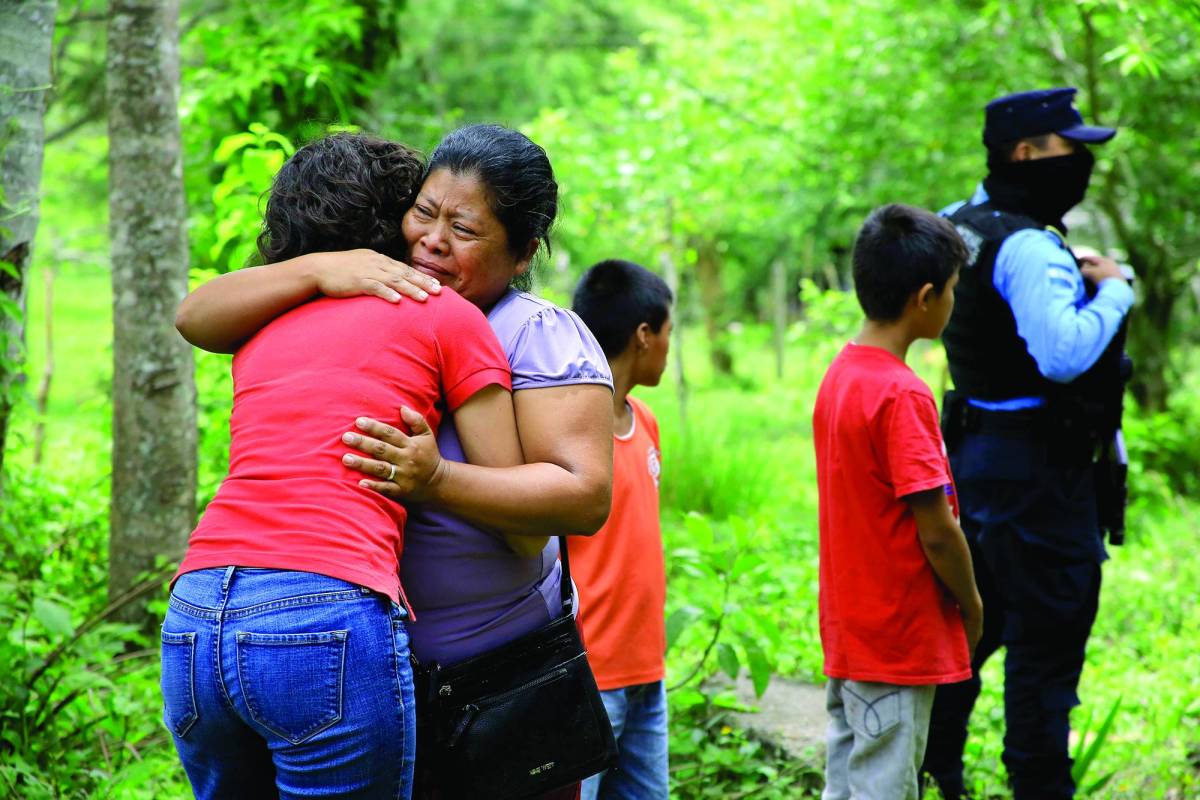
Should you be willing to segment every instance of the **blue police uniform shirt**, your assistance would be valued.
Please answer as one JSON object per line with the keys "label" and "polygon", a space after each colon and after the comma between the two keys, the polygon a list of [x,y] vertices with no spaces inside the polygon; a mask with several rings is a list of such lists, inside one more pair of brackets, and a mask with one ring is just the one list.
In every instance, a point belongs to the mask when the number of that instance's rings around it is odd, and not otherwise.
{"label": "blue police uniform shirt", "polygon": [[[1134,302],[1134,291],[1124,279],[1103,280],[1094,296],[1088,301],[1084,279],[1063,239],[1048,229],[1023,229],[1006,238],[998,251],[993,272],[993,285],[1012,310],[1019,336],[1023,339],[1041,374],[1054,382],[1067,383],[1086,372],[1099,358],[1117,332],[1122,321]],[[999,401],[989,401],[967,398],[973,405],[992,410],[1014,410],[1042,406],[1046,400],[1041,397],[1017,397]],[[969,202],[977,206],[989,198],[981,184]],[[943,217],[953,213],[964,204],[957,203],[942,210]]]}

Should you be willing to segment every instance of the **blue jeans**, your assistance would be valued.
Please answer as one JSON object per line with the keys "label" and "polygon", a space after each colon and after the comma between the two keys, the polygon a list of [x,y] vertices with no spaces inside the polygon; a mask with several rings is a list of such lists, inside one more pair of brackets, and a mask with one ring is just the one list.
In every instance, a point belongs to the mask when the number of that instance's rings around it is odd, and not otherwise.
{"label": "blue jeans", "polygon": [[669,792],[668,767],[668,722],[665,683],[661,681],[600,692],[613,729],[619,752],[618,764],[613,769],[588,778],[583,782],[581,800],[613,799],[646,800],[667,800]]}
{"label": "blue jeans", "polygon": [[415,747],[414,694],[404,611],[372,590],[313,573],[228,567],[200,570],[183,575],[175,582],[162,632],[162,685],[165,721],[197,798],[410,798]]}

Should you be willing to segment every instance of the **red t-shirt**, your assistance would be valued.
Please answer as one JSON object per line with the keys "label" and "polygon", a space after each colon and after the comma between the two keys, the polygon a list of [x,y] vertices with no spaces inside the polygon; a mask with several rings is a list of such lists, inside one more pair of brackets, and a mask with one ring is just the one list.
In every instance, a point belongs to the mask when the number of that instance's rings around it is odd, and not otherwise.
{"label": "red t-shirt", "polygon": [[939,684],[964,680],[970,676],[968,649],[960,611],[952,595],[937,578],[920,545],[914,517],[904,496],[943,486],[957,517],[958,507],[932,392],[900,359],[879,348],[848,344],[832,363],[821,384],[814,409],[814,436],[819,494],[820,563],[820,625],[827,677],[906,685]]}
{"label": "red t-shirt", "polygon": [[364,586],[400,602],[398,571],[406,512],[403,506],[357,484],[365,476],[342,465],[341,456],[350,450],[339,438],[353,427],[356,416],[369,416],[407,431],[398,414],[402,404],[423,414],[435,431],[445,410],[454,411],[480,389],[495,383],[510,389],[509,364],[482,312],[450,289],[422,304],[404,302],[399,307],[377,298],[318,299],[294,309],[270,323],[236,353],[232,364],[234,385],[229,472],[190,539],[188,550],[178,573],[229,565],[315,572]]}
{"label": "red t-shirt", "polygon": [[612,506],[607,523],[592,537],[572,537],[569,544],[571,572],[580,594],[578,619],[588,651],[589,662],[601,691],[659,681],[664,677],[665,629],[665,566],[659,518],[658,488],[661,468],[658,425],[652,413],[641,401],[627,397],[633,413],[633,427],[629,434],[614,437],[614,464]]}

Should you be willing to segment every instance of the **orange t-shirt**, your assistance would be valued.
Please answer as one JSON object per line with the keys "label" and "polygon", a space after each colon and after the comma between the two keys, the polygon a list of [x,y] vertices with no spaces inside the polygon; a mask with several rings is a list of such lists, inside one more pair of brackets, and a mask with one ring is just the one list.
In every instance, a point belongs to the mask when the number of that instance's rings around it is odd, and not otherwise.
{"label": "orange t-shirt", "polygon": [[658,681],[664,678],[665,630],[665,566],[659,516],[658,488],[661,466],[658,425],[652,413],[643,403],[629,396],[634,422],[628,435],[614,437],[614,469],[612,510],[606,524],[592,537],[572,537],[569,546],[571,572],[580,594],[578,622],[582,629],[590,663],[600,690],[608,690]]}

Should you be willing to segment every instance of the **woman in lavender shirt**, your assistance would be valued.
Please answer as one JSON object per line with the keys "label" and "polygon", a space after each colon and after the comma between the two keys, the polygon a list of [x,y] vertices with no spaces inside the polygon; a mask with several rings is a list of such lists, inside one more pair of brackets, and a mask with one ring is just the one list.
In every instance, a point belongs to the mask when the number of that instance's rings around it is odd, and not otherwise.
{"label": "woman in lavender shirt", "polygon": [[530,266],[557,214],[557,188],[546,152],[519,132],[480,124],[447,134],[432,155],[421,190],[402,222],[412,264],[421,275],[372,251],[318,254],[224,275],[195,290],[182,304],[177,325],[188,340],[206,349],[228,352],[282,312],[321,293],[337,296],[371,293],[396,302],[397,290],[421,300],[423,293],[447,284],[486,312],[513,369],[514,406],[526,465],[506,470],[467,465],[453,425],[444,421],[435,441],[419,414],[403,412],[412,435],[362,417],[343,440],[362,454],[346,454],[345,463],[371,477],[364,484],[407,505],[410,513],[401,568],[403,585],[417,614],[408,626],[413,654],[420,660],[449,664],[488,650],[543,625],[560,612],[557,544],[544,538],[560,534],[591,535],[603,524],[609,509],[612,470],[611,377],[603,351],[577,315],[527,293]]}

